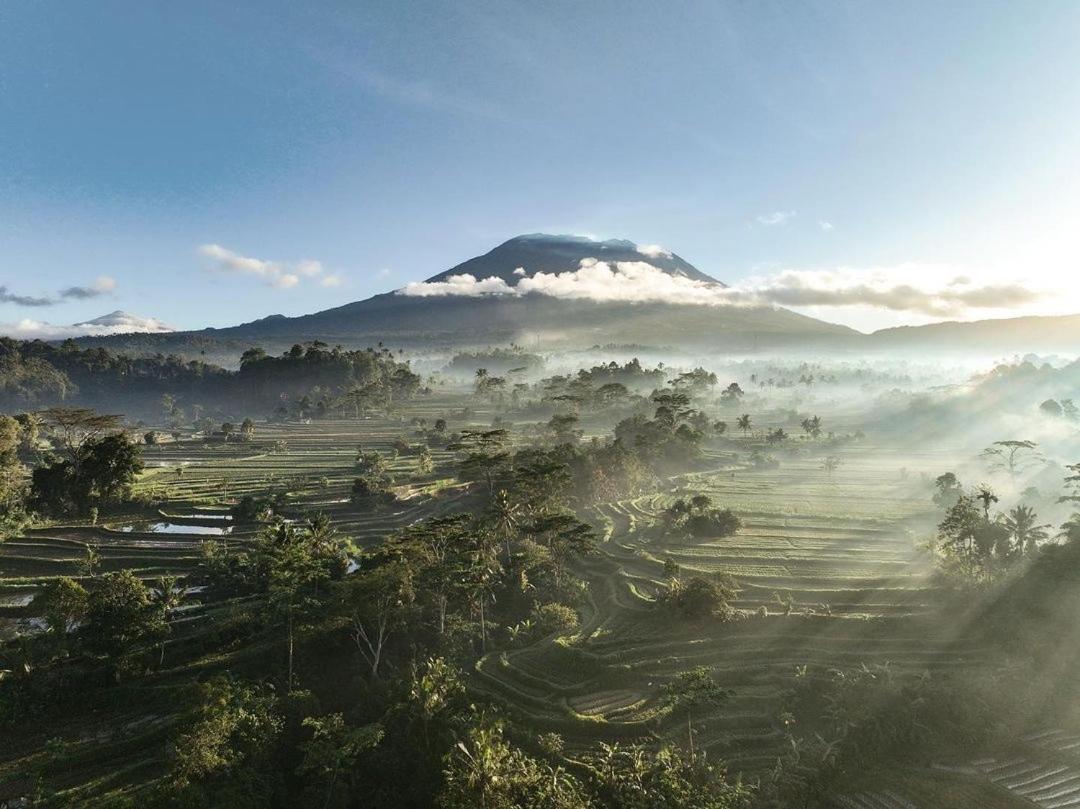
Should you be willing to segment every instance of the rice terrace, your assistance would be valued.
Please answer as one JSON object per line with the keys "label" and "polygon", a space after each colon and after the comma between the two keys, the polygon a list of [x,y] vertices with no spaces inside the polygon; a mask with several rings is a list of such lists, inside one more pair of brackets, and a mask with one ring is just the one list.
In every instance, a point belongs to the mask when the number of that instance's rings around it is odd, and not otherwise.
{"label": "rice terrace", "polygon": [[369,809],[1080,809],[1080,236],[1079,5],[1067,3],[695,3],[281,2],[53,4],[0,4],[0,809]]}

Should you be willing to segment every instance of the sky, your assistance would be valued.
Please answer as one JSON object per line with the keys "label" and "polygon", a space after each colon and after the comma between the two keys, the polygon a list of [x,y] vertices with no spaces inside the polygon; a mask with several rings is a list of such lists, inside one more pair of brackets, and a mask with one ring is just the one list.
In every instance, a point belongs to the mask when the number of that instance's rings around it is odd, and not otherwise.
{"label": "sky", "polygon": [[63,328],[120,309],[180,328],[233,325],[275,313],[304,314],[413,284],[524,232],[574,233],[662,246],[739,290],[864,330],[907,323],[1080,310],[1080,4],[1072,2],[604,2],[274,2],[131,2],[57,3],[0,0],[0,333],[57,336]]}

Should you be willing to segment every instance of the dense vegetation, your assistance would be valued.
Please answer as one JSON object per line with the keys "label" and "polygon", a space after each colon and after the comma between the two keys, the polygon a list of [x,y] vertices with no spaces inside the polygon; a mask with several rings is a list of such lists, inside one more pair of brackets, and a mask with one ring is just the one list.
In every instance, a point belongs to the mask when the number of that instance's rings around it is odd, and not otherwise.
{"label": "dense vegetation", "polygon": [[[938,765],[1008,748],[1020,755],[1078,721],[1071,678],[1080,517],[1070,518],[1080,467],[1051,468],[1052,447],[1026,439],[999,439],[946,472],[955,456],[940,451],[916,473],[892,461],[897,445],[876,449],[851,416],[775,404],[776,388],[751,375],[730,381],[704,369],[647,369],[638,362],[599,364],[572,374],[514,382],[480,368],[466,389],[432,390],[386,351],[344,352],[313,343],[276,357],[249,350],[235,372],[214,372],[230,421],[210,421],[181,394],[155,389],[157,414],[149,427],[83,407],[18,408],[0,419],[1,593],[14,630],[0,646],[0,717],[8,738],[0,752],[0,799],[25,799],[30,805],[588,807],[891,806],[889,794],[932,797],[929,805],[1000,806],[1014,780],[1029,795],[1060,788],[1041,769],[1026,781],[982,763],[952,781]],[[802,378],[801,388],[841,384],[845,369],[776,366],[774,379]]]}
{"label": "dense vegetation", "polygon": [[70,339],[58,346],[40,341],[18,341],[0,337],[0,406],[6,410],[29,409],[51,405],[78,404],[104,410],[118,409],[159,421],[163,413],[167,424],[174,425],[190,420],[198,422],[202,414],[268,413],[281,410],[306,415],[353,412],[359,408],[384,408],[396,398],[408,398],[420,389],[420,379],[386,349],[349,351],[317,342],[294,346],[280,356],[269,356],[259,348],[244,352],[239,370],[234,372],[196,360],[186,361],[176,356],[131,357],[101,348],[82,349]]}

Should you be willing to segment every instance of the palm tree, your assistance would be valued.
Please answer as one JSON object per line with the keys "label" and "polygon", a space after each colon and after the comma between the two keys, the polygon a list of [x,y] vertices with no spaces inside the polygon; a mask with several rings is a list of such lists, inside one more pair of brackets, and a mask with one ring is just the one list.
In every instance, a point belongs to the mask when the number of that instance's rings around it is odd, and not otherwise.
{"label": "palm tree", "polygon": [[1036,550],[1038,543],[1048,538],[1048,532],[1049,524],[1037,525],[1037,516],[1033,508],[1025,505],[1018,505],[1010,511],[1003,519],[1003,523],[1008,530],[1014,542],[1014,549],[1018,554],[1031,553]]}
{"label": "palm tree", "polygon": [[987,521],[989,521],[989,509],[993,503],[997,503],[999,499],[987,485],[980,485],[976,491],[975,498],[981,502],[983,506],[984,516]]}
{"label": "palm tree", "polygon": [[[151,588],[150,596],[153,604],[160,612],[165,634],[169,631],[168,621],[172,613],[180,607],[186,595],[186,588],[181,585],[179,577],[172,575],[162,575]],[[165,652],[165,637],[161,638],[160,648],[159,667],[163,666]]]}
{"label": "palm tree", "polygon": [[778,427],[768,433],[767,439],[768,443],[772,444],[781,443],[788,438],[782,427]]}
{"label": "palm tree", "polygon": [[482,652],[487,653],[487,631],[486,602],[494,600],[495,592],[502,569],[497,557],[497,551],[484,530],[478,530],[470,539],[471,546],[463,555],[463,568],[461,572],[461,585],[467,596],[474,601],[478,609]]}
{"label": "palm tree", "polygon": [[801,425],[806,434],[813,438],[817,438],[821,433],[821,418],[815,415],[815,416],[803,419]]}
{"label": "palm tree", "polygon": [[507,565],[509,566],[511,561],[511,550],[510,546],[511,538],[516,534],[521,515],[521,506],[513,502],[505,489],[499,489],[490,506],[491,515],[494,523],[504,538]]}
{"label": "palm tree", "polygon": [[743,414],[737,418],[737,427],[744,433],[744,437],[748,434],[752,427],[752,422],[750,414]]}
{"label": "palm tree", "polygon": [[1066,522],[1061,525],[1061,529],[1056,536],[1069,542],[1080,542],[1080,511],[1072,514]]}
{"label": "palm tree", "polygon": [[90,578],[94,578],[100,570],[102,565],[102,558],[100,552],[93,545],[85,544],[85,557],[78,562],[79,568],[81,573]]}

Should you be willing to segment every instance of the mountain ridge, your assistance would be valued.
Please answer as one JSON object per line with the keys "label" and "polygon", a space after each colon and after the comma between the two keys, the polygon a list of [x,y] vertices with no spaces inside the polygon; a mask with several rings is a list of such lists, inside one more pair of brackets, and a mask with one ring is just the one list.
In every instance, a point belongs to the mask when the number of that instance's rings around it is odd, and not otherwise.
{"label": "mountain ridge", "polygon": [[433,275],[419,285],[439,285],[438,294],[413,296],[401,288],[297,317],[274,314],[232,326],[158,334],[98,335],[81,338],[84,342],[137,351],[183,351],[217,345],[234,352],[258,343],[269,349],[313,339],[354,348],[382,342],[415,349],[452,350],[517,342],[547,348],[582,347],[598,344],[651,344],[695,350],[746,352],[771,349],[869,351],[905,349],[940,351],[1021,352],[1051,349],[1080,351],[1080,315],[1007,318],[965,322],[948,322],[883,329],[868,334],[774,306],[718,306],[650,300],[622,301],[559,297],[531,290],[523,294],[459,294],[441,289],[457,277],[470,277],[478,282],[494,278],[501,293],[512,292],[523,277],[571,275],[587,262],[640,263],[699,285],[726,286],[671,251],[622,239],[595,240],[588,237],[534,233],[514,237],[489,250]]}

